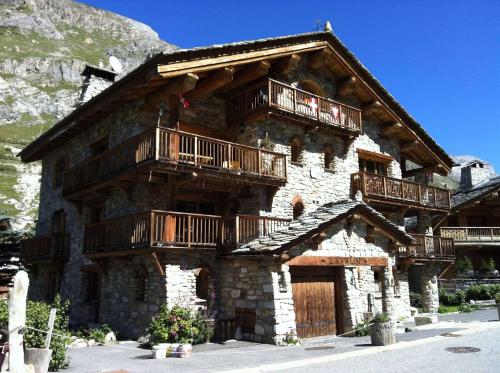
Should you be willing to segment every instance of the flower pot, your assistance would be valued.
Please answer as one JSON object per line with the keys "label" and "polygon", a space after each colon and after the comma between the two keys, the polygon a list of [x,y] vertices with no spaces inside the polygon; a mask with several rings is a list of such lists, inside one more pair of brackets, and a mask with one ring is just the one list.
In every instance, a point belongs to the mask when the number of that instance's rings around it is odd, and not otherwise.
{"label": "flower pot", "polygon": [[192,345],[190,344],[180,344],[175,350],[174,355],[175,357],[182,358],[190,357],[192,354]]}
{"label": "flower pot", "polygon": [[164,346],[156,345],[154,346],[152,346],[152,358],[155,359],[162,359],[166,357],[166,350]]}
{"label": "flower pot", "polygon": [[168,343],[166,349],[166,357],[171,357],[175,355],[177,348],[178,350],[179,344],[177,343]]}
{"label": "flower pot", "polygon": [[371,341],[372,345],[377,346],[383,346],[392,344],[396,343],[395,334],[395,323],[391,322],[387,322],[385,323],[375,323],[370,326],[370,333]]}

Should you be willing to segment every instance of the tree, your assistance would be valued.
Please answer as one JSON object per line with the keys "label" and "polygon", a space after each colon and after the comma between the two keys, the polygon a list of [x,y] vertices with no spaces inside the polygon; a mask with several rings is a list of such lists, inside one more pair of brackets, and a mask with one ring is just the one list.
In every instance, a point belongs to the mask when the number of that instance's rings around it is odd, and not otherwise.
{"label": "tree", "polygon": [[469,257],[466,256],[461,258],[456,259],[455,263],[455,267],[459,273],[464,274],[468,273],[468,272],[473,270],[473,266],[471,261]]}

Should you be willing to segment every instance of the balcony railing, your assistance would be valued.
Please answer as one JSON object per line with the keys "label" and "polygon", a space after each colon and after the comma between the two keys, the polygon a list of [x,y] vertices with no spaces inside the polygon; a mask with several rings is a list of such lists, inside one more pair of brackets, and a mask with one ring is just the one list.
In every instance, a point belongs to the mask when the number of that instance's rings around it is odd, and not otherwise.
{"label": "balcony railing", "polygon": [[99,253],[115,253],[129,254],[129,250],[138,251],[142,249],[170,247],[183,248],[214,248],[225,245],[236,247],[259,237],[267,235],[279,229],[284,228],[289,224],[289,219],[242,215],[227,217],[176,212],[158,211],[150,211],[137,213],[88,225],[85,226],[84,249],[86,254]]}
{"label": "balcony railing", "polygon": [[355,191],[360,190],[365,198],[378,200],[379,201],[404,205],[411,205],[424,208],[446,210],[450,210],[450,194],[448,190],[434,187],[380,175],[363,172],[352,174],[352,184]]}
{"label": "balcony railing", "polygon": [[269,79],[251,88],[228,99],[226,105],[226,118],[228,122],[235,122],[264,109],[268,109],[273,108],[305,118],[315,120],[325,125],[345,129],[350,131],[361,132],[362,121],[361,110],[323,97],[312,94],[274,80]]}
{"label": "balcony railing", "polygon": [[414,234],[412,235],[416,242],[415,244],[400,248],[398,254],[399,257],[428,259],[439,260],[437,259],[453,260],[455,256],[455,252],[453,239],[436,236],[431,236]]}
{"label": "balcony railing", "polygon": [[442,237],[447,237],[453,239],[457,243],[496,243],[500,244],[500,227],[440,227],[440,233]]}
{"label": "balcony railing", "polygon": [[20,251],[21,262],[26,263],[32,263],[32,262],[66,260],[69,254],[69,248],[70,236],[63,234],[55,234],[22,240]]}
{"label": "balcony railing", "polygon": [[258,178],[258,182],[286,182],[286,155],[252,147],[169,129],[157,127],[140,134],[77,166],[70,169],[64,174],[63,193],[69,193],[95,183],[110,179],[125,171],[145,164],[150,161],[159,161],[171,164],[194,168],[201,168],[209,171],[229,174],[236,177],[243,176]]}

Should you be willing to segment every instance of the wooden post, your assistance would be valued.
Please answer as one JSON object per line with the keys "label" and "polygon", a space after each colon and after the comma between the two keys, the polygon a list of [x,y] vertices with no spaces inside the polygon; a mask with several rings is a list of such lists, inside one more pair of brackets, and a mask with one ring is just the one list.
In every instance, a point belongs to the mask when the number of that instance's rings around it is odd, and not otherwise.
{"label": "wooden post", "polygon": [[45,348],[48,349],[50,348],[50,344],[52,336],[57,310],[56,308],[51,308],[49,316],[47,334],[45,344]]}
{"label": "wooden post", "polygon": [[10,333],[9,338],[9,372],[14,373],[24,373],[25,371],[24,353],[23,346],[23,334],[18,332],[25,327],[26,317],[26,302],[29,283],[29,279],[27,273],[24,271],[19,271],[14,277],[14,285],[9,294],[9,316],[8,329]]}
{"label": "wooden post", "polygon": [[239,246],[240,237],[239,236],[239,217],[237,214],[235,217],[235,225],[234,223],[235,229],[235,245],[238,246]]}

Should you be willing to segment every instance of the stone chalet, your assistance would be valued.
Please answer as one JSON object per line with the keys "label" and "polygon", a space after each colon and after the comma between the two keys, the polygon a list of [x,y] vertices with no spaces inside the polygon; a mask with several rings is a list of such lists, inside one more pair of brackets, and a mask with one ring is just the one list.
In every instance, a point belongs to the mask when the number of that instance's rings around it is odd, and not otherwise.
{"label": "stone chalet", "polygon": [[[450,209],[450,191],[428,185],[429,173],[448,174],[453,161],[331,32],[325,31],[158,54],[115,83],[112,72],[88,68],[80,106],[21,152],[23,162],[41,161],[43,166],[37,237],[22,243],[22,261],[31,271],[30,297],[50,300],[57,292],[70,300],[72,324],[108,323],[123,336],[140,336],[162,304],[206,308],[216,319],[217,339],[232,338],[237,327],[248,340],[277,344],[291,330],[303,338],[344,333],[373,313],[385,311],[395,318],[410,315],[408,273],[410,266],[421,265],[425,308],[436,310],[435,278],[454,258],[453,240],[432,236],[432,215],[446,215]],[[404,229],[404,218],[417,217],[417,234],[410,236]],[[94,95],[93,77],[104,90],[85,102],[85,97]],[[407,160],[419,167],[407,169]]]}

